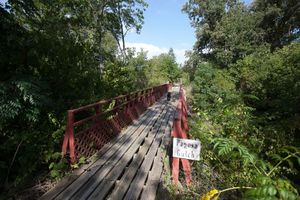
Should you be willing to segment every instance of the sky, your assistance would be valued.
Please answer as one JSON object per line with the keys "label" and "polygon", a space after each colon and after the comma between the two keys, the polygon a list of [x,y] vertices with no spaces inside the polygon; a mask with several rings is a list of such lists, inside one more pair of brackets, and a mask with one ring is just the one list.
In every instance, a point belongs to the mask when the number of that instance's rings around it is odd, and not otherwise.
{"label": "sky", "polygon": [[180,10],[186,1],[187,0],[145,0],[149,5],[144,14],[144,24],[140,34],[139,35],[133,32],[129,33],[126,37],[126,47],[136,47],[138,50],[143,49],[148,52],[148,58],[151,58],[153,56],[168,52],[169,48],[173,48],[178,63],[183,63],[185,59],[184,55],[186,50],[191,49],[195,41],[195,36],[194,29],[190,25],[190,21],[187,15]]}
{"label": "sky", "polygon": [[[127,47],[134,47],[138,50],[142,49],[148,52],[148,58],[152,57],[159,54],[168,52],[169,48],[173,48],[178,63],[183,64],[185,60],[185,50],[191,50],[196,40],[195,35],[195,30],[191,27],[190,22],[187,14],[182,12],[181,9],[187,0],[145,0],[149,6],[146,10],[144,14],[144,24],[141,33],[137,34],[133,32],[129,33],[126,38],[126,43]],[[244,2],[249,5],[253,0],[245,0]]]}

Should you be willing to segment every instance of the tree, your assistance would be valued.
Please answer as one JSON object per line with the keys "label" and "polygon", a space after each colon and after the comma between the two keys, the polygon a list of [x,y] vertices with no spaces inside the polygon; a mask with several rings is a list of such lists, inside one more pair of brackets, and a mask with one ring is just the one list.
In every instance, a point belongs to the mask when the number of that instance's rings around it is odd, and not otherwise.
{"label": "tree", "polygon": [[235,63],[240,58],[253,52],[258,45],[263,41],[262,36],[262,31],[256,26],[258,17],[255,13],[250,12],[248,8],[243,4],[236,1],[190,1],[184,6],[183,10],[187,12],[192,21],[193,26],[196,28],[197,34],[197,40],[194,47],[196,52],[197,52],[205,59],[215,63],[222,67],[228,67],[231,63]]}
{"label": "tree", "polygon": [[257,25],[265,31],[264,37],[265,41],[271,44],[273,51],[277,47],[281,47],[294,41],[300,37],[300,5],[299,1],[295,0],[281,0],[277,1],[267,0],[257,0],[253,2],[251,10],[261,16],[262,16]]}
{"label": "tree", "polygon": [[163,53],[158,56],[153,57],[150,61],[150,63],[148,67],[147,65],[146,71],[146,75],[150,85],[155,85],[164,83],[169,82],[176,82],[181,75],[180,72],[181,70],[176,62],[176,58],[173,49],[171,48],[168,53]]}
{"label": "tree", "polygon": [[207,0],[203,1],[193,0],[189,0],[183,7],[183,11],[187,13],[191,21],[192,26],[196,29],[197,40],[195,45],[195,49],[200,52],[204,53],[208,50],[213,49],[213,44],[210,43],[211,34],[215,29],[218,23],[226,13],[226,9],[230,9],[231,6],[235,4],[235,0],[230,1],[224,0],[211,1]]}
{"label": "tree", "polygon": [[[112,9],[116,15],[117,24],[116,22],[115,25],[115,30],[111,32],[113,32],[115,37],[118,42],[119,46],[121,50],[124,54],[126,53],[125,48],[125,37],[128,32],[129,31],[133,29],[138,33],[140,33],[144,20],[143,13],[148,5],[145,1],[141,0],[136,0],[134,1],[130,0],[122,1],[118,0],[114,0],[113,3]],[[119,42],[120,39],[122,42],[122,48]]]}
{"label": "tree", "polygon": [[[130,76],[132,69],[120,57],[118,50],[118,43],[121,38],[121,27],[125,26],[124,30],[135,28],[140,32],[145,4],[140,0],[129,1],[87,0],[60,0],[56,1],[32,0],[8,0],[8,4],[0,6],[0,48],[0,135],[2,155],[0,161],[0,186],[2,190],[6,181],[6,188],[13,188],[12,185],[20,185],[29,180],[40,169],[48,169],[47,164],[59,149],[64,130],[66,110],[96,101],[110,96],[132,91],[137,88],[135,81],[136,77]],[[118,13],[114,12],[118,5],[121,6],[121,22]]]}
{"label": "tree", "polygon": [[197,40],[194,47],[195,51],[199,53],[201,57],[223,67],[227,67],[241,58],[254,52],[259,45],[265,43],[270,43],[273,50],[277,47],[281,47],[299,39],[300,33],[299,29],[300,15],[300,7],[298,2],[293,0],[271,1],[258,0],[253,2],[252,6],[248,7],[238,1],[227,1],[223,0],[213,1],[200,1],[190,0],[185,5],[183,9],[189,16],[192,21],[192,25],[196,28],[197,36]]}
{"label": "tree", "polygon": [[215,60],[218,65],[225,67],[229,67],[229,65],[244,57],[246,55],[253,53],[257,48],[259,46],[263,44],[263,31],[256,26],[258,16],[250,12],[246,6],[242,4],[238,4],[231,7],[228,11],[217,24],[214,31],[212,32],[210,40],[214,48],[208,53],[212,55],[212,59]]}
{"label": "tree", "polygon": [[[230,192],[223,199],[240,199],[244,198],[257,199],[263,198],[278,199],[298,199],[299,194],[296,189],[298,185],[299,173],[297,169],[300,153],[298,136],[299,128],[299,83],[300,79],[299,72],[299,3],[295,1],[270,1],[259,0],[255,1],[248,7],[237,1],[204,1],[190,0],[184,7],[197,31],[197,39],[193,51],[188,53],[189,59],[185,64],[184,70],[189,71],[192,88],[191,101],[195,115],[191,120],[190,133],[195,137],[200,139],[206,152],[202,161],[194,165],[198,170],[196,174],[207,182],[197,189],[198,193],[206,193],[201,199],[217,197],[225,191],[239,190],[235,192]],[[216,176],[225,176],[226,180],[216,180]],[[220,191],[211,187],[220,184]]]}
{"label": "tree", "polygon": [[176,56],[175,58],[174,50],[171,48],[170,48],[166,57],[164,61],[165,63],[164,65],[169,81],[174,82],[179,81],[177,80],[181,77],[180,75],[180,71],[179,66],[176,61]]}
{"label": "tree", "polygon": [[136,52],[135,49],[127,49],[128,53],[127,52],[128,64],[128,68],[130,68],[132,73],[131,76],[134,80],[134,85],[138,87],[135,89],[140,89],[144,88],[149,87],[149,83],[146,74],[146,67],[147,69],[149,65],[149,61],[147,57],[147,52],[144,51]]}

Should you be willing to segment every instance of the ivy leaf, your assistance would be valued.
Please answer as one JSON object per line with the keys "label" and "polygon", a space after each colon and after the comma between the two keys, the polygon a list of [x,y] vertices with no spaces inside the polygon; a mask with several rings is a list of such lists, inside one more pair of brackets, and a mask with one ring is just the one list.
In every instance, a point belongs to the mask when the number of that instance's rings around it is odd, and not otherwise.
{"label": "ivy leaf", "polygon": [[51,162],[49,166],[49,169],[52,169],[53,168],[55,163],[53,162]]}
{"label": "ivy leaf", "polygon": [[50,173],[51,177],[54,178],[60,177],[60,174],[58,170],[51,170]]}
{"label": "ivy leaf", "polygon": [[277,192],[276,188],[272,185],[271,185],[268,187],[268,191],[269,195],[274,196],[278,193]]}

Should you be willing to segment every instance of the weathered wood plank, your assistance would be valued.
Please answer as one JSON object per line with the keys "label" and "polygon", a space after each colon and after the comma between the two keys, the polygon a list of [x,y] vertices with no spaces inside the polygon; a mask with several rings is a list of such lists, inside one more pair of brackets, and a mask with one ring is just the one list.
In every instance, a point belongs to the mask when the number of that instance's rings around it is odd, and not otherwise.
{"label": "weathered wood plank", "polygon": [[[155,200],[156,198],[156,193],[158,189],[158,187],[161,181],[161,177],[163,169],[163,160],[168,154],[168,148],[170,143],[171,137],[171,131],[173,124],[176,111],[177,101],[174,101],[171,103],[173,107],[173,112],[171,115],[167,125],[163,139],[154,161],[152,169],[149,173],[147,181],[142,192],[141,197],[140,199]],[[178,99],[178,93],[175,98]],[[167,169],[170,166],[166,166]]]}
{"label": "weathered wood plank", "polygon": [[[129,190],[128,190],[124,199],[133,200],[131,199],[136,199],[138,198],[141,191],[143,189],[144,183],[147,177],[149,171],[153,162],[155,156],[157,152],[159,145],[160,145],[163,134],[160,132],[159,136],[156,139],[147,154],[142,164],[130,186]],[[164,119],[164,125],[163,125],[161,130],[165,130],[167,123],[168,119]]]}
{"label": "weathered wood plank", "polygon": [[141,116],[139,120],[134,120],[132,125],[128,126],[119,136],[114,138],[113,140],[108,143],[98,152],[90,158],[88,159],[89,163],[85,164],[78,169],[74,170],[74,172],[70,175],[65,177],[61,180],[60,180],[56,186],[47,192],[41,197],[39,198],[42,200],[46,200],[53,199],[56,197],[71,184],[82,174],[87,170],[95,163],[97,159],[101,157],[115,144],[119,142],[126,134],[131,133],[135,129],[139,127],[143,122],[153,114],[153,109],[155,109],[163,105],[162,104],[161,102],[166,98],[162,98],[162,100],[161,100],[155,104],[149,109],[144,113]]}
{"label": "weathered wood plank", "polygon": [[[122,199],[126,192],[126,191],[130,185],[129,183],[131,182],[138,169],[138,168],[143,160],[141,159],[138,164],[138,165],[129,166],[129,169],[124,174],[118,183],[112,194],[110,195],[109,199],[114,199],[112,200],[118,199]],[[168,118],[170,114],[171,113],[167,113],[164,117]],[[159,137],[157,133],[158,133],[158,131],[161,131],[161,127],[157,132],[156,135],[156,137]],[[165,121],[161,120],[162,124]],[[153,145],[153,144],[154,143],[150,144]],[[150,148],[151,150],[151,147]]]}
{"label": "weathered wood plank", "polygon": [[163,166],[161,154],[161,152],[159,149],[157,155],[155,158],[152,170],[149,172],[148,179],[145,186],[143,191],[141,197],[142,200],[146,199],[147,200],[155,200],[156,194],[156,193],[162,172]]}
{"label": "weathered wood plank", "polygon": [[[151,160],[153,161],[153,157],[155,156],[155,152],[154,154],[149,154],[149,158],[151,159],[145,159],[145,160],[134,180],[130,186],[130,187],[126,195],[125,199],[137,199],[140,193],[140,191],[142,188],[144,182],[147,177],[147,173],[145,173],[149,170],[152,163]],[[178,90],[177,92],[175,88],[175,92],[173,92],[172,98],[170,104],[171,102],[172,107],[171,107],[173,112],[172,112],[170,116],[170,120],[168,120],[168,124],[167,127],[164,132],[164,135],[170,135],[170,128],[172,125],[173,118],[175,113],[176,106],[178,101]],[[171,124],[170,122],[171,120]]]}
{"label": "weathered wood plank", "polygon": [[[154,117],[150,119],[150,123],[146,124],[146,125],[139,127],[135,134],[128,138],[126,142],[122,144],[120,148],[116,150],[114,155],[102,166],[101,170],[98,170],[93,176],[89,178],[87,182],[85,182],[83,186],[77,189],[76,190],[73,194],[72,199],[84,199],[88,197],[95,189],[101,181],[102,181],[112,168],[120,159],[130,147],[132,145],[136,146],[136,144],[140,144],[149,130],[159,117],[159,116],[163,110],[159,110]],[[83,183],[77,183],[82,185]]]}
{"label": "weathered wood plank", "polygon": [[[149,128],[149,131],[148,136],[145,140],[144,144],[141,146],[137,142],[136,146],[132,145],[131,147],[114,167],[101,183],[92,194],[89,198],[90,199],[104,199],[113,186],[115,184],[111,181],[116,181],[117,179],[121,174],[123,170],[124,170],[128,163],[134,155],[137,149],[140,148],[134,163],[132,164],[135,165],[137,169],[139,165],[147,152],[160,127],[163,122],[163,121],[160,119],[165,117],[168,113],[166,108],[158,119],[151,131]],[[132,168],[131,164],[128,169]]]}
{"label": "weathered wood plank", "polygon": [[56,199],[70,199],[70,197],[74,195],[80,188],[90,180],[91,180],[94,175],[98,172],[100,168],[107,164],[107,162],[110,158],[114,157],[121,147],[128,142],[132,135],[138,132],[138,133],[144,129],[145,124],[151,123],[151,121],[152,117],[157,115],[157,111],[158,113],[162,107],[158,106],[150,109],[154,110],[153,111],[146,119],[142,124],[130,133],[130,132],[122,137],[118,142],[114,143],[114,145],[106,152],[83,174],[79,177],[73,182],[63,191],[58,195]]}
{"label": "weathered wood plank", "polygon": [[[137,199],[143,189],[142,195],[152,194],[157,187],[157,180],[159,183],[159,177],[151,178],[147,180],[146,186],[149,185],[149,189],[143,187],[148,174],[153,174],[163,169],[157,165],[157,159],[156,154],[160,155],[162,153],[158,149],[162,141],[163,136],[162,132],[170,132],[170,127],[172,124],[177,100],[178,88],[175,89],[170,102],[166,102],[166,95],[157,102],[129,126],[118,136],[109,143],[104,146],[98,153],[93,156],[90,163],[77,170],[70,176],[63,179],[56,187],[45,194],[41,199],[104,199],[111,192],[110,199],[118,199],[122,199],[126,193],[125,199]],[[135,184],[139,186],[139,192],[133,196],[128,194]],[[128,167],[120,180],[117,180],[127,166]],[[153,170],[149,171],[154,161]],[[122,195],[116,195],[116,198],[113,195],[118,193]],[[128,183],[133,179],[132,184]],[[137,197],[135,198],[128,198],[130,197]],[[144,140],[143,146],[141,145]],[[139,148],[138,154],[136,153]]]}

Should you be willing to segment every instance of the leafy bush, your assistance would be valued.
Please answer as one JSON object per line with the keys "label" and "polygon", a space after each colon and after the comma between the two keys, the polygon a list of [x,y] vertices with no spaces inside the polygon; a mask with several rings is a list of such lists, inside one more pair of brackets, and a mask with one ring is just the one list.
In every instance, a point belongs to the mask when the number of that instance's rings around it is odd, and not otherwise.
{"label": "leafy bush", "polygon": [[[239,61],[228,69],[219,69],[208,63],[198,65],[193,82],[192,104],[193,109],[196,114],[190,122],[191,127],[190,132],[194,137],[199,138],[202,142],[202,160],[198,163],[194,163],[194,168],[201,171],[195,173],[212,185],[194,189],[205,193],[215,188],[225,188],[216,194],[232,199],[257,199],[261,198],[272,199],[295,199],[299,197],[294,180],[289,178],[293,175],[298,175],[298,171],[300,151],[297,147],[297,139],[296,134],[299,129],[298,123],[299,107],[296,102],[300,93],[297,83],[300,79],[298,74],[300,49],[300,45],[296,43],[272,53],[264,45],[255,53]],[[205,176],[212,177],[208,181]],[[264,179],[270,181],[260,181]]]}

